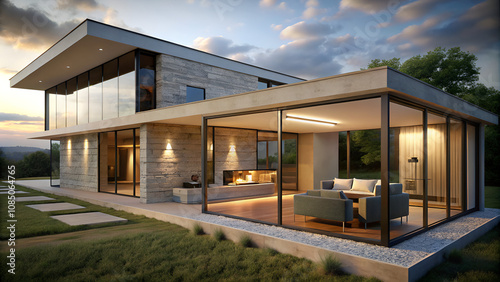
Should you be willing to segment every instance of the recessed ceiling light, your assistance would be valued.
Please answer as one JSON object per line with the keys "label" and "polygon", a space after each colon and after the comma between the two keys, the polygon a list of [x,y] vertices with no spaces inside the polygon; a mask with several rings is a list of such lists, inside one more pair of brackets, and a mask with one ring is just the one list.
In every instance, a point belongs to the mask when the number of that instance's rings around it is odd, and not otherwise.
{"label": "recessed ceiling light", "polygon": [[41,81],[43,80],[39,80],[39,83],[43,82]]}
{"label": "recessed ceiling light", "polygon": [[319,124],[334,126],[338,124],[337,122],[312,118],[299,116],[287,114],[285,119],[289,119],[297,121],[312,123]]}
{"label": "recessed ceiling light", "polygon": [[101,48],[99,48],[99,51],[103,51],[103,49]]}
{"label": "recessed ceiling light", "polygon": [[71,67],[69,65],[65,67],[69,69]]}

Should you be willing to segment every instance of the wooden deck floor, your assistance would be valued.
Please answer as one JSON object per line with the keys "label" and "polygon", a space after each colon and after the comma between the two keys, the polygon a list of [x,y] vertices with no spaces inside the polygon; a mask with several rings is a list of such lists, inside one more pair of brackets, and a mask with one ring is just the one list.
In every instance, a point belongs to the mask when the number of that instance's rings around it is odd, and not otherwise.
{"label": "wooden deck floor", "polygon": [[[369,223],[366,230],[364,224],[357,221],[357,203],[354,203],[354,220],[346,224],[345,232],[342,232],[342,223],[338,222],[311,217],[305,217],[297,214],[294,221],[293,204],[293,195],[284,195],[282,203],[283,225],[293,227],[297,227],[311,229],[323,232],[329,232],[352,236],[378,240],[380,239],[380,223]],[[253,199],[247,199],[213,203],[208,203],[208,211],[262,221],[270,223],[277,224],[277,196],[270,196]],[[391,230],[390,234],[391,238],[395,238],[415,230],[421,228],[423,224],[423,212],[422,207],[414,206],[410,206],[410,212],[407,223],[404,217],[402,224],[399,218],[391,220]],[[445,218],[446,214],[445,209],[435,208],[429,208],[429,224]]]}

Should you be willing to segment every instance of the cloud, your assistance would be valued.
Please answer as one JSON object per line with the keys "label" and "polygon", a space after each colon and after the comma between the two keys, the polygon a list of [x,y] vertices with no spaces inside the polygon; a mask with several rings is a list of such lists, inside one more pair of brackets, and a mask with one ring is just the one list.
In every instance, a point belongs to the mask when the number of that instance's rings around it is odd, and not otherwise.
{"label": "cloud", "polygon": [[322,14],[326,12],[326,9],[316,8],[320,5],[319,4],[317,0],[308,0],[305,5],[306,5],[306,8],[303,13],[302,16],[304,19],[310,19]]}
{"label": "cloud", "polygon": [[16,74],[19,71],[15,70],[14,70],[6,68],[0,68],[0,74],[10,75],[8,76]]}
{"label": "cloud", "polygon": [[311,38],[325,36],[335,33],[341,29],[341,25],[334,26],[324,23],[310,23],[303,21],[295,24],[287,27],[283,29],[280,35],[280,39],[291,39],[295,40],[298,39]]}
{"label": "cloud", "polygon": [[404,1],[386,0],[375,0],[377,1],[369,0],[342,0],[340,3],[340,10],[347,10],[352,9],[361,11],[368,14],[374,14],[385,9],[388,9],[396,4]]}
{"label": "cloud", "polygon": [[262,0],[259,2],[259,6],[269,8],[269,7],[273,7],[276,4],[277,0]]}
{"label": "cloud", "polygon": [[283,25],[281,24],[275,25],[277,24],[271,24],[271,28],[276,31],[281,31],[283,29]]}
{"label": "cloud", "polygon": [[8,1],[0,1],[0,39],[12,45],[16,48],[23,49],[44,49],[53,44],[72,29],[78,25],[79,21],[68,21],[61,23],[53,22],[46,14],[31,7],[25,9],[17,7]]}
{"label": "cloud", "polygon": [[9,121],[20,121],[24,122],[29,121],[42,121],[45,120],[41,117],[36,117],[25,115],[18,114],[14,113],[4,113],[0,112],[0,122]]}
{"label": "cloud", "polygon": [[448,13],[442,14],[428,19],[419,25],[412,25],[407,27],[400,33],[388,38],[387,42],[399,45],[399,50],[408,52],[409,54],[433,49],[438,46],[445,47],[450,47],[459,46],[468,51],[475,52],[481,52],[485,50],[493,48],[499,43],[500,39],[499,31],[500,29],[500,17],[499,2],[496,0],[487,0],[472,7],[458,17],[453,17]]}
{"label": "cloud", "polygon": [[79,10],[87,12],[91,12],[97,10],[105,10],[105,8],[103,5],[99,4],[94,0],[57,0],[57,5],[58,9],[67,10]]}
{"label": "cloud", "polygon": [[443,0],[439,1],[431,0],[419,0],[414,2],[413,2],[400,7],[395,14],[394,19],[397,22],[405,22],[413,20],[424,17],[430,12],[437,6],[444,3],[451,1],[449,0]]}
{"label": "cloud", "polygon": [[211,37],[205,38],[203,37],[199,37],[194,40],[194,48],[211,53],[226,57],[228,56],[235,55],[239,53],[245,53],[257,47],[248,44],[240,45],[236,45],[232,40],[228,39],[219,36],[217,37]]}
{"label": "cloud", "polygon": [[310,79],[334,75],[340,73],[342,66],[336,62],[330,48],[326,46],[328,42],[324,37],[318,38],[311,38],[296,40],[285,45],[280,46],[279,48],[259,53],[255,57],[255,64],[266,68],[305,78]]}

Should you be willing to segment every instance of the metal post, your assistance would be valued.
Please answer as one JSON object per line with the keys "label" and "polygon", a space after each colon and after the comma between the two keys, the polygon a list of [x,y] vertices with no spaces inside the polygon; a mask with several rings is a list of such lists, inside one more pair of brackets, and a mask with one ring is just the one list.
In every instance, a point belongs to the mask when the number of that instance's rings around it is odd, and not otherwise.
{"label": "metal post", "polygon": [[[207,210],[207,189],[208,185],[207,168],[207,119],[204,117],[202,117],[201,132],[201,137],[202,141],[201,143],[202,149],[202,160],[201,164],[202,172],[202,212],[206,212]],[[215,167],[215,159],[211,160],[213,161]],[[214,149],[215,151],[215,147],[214,145]]]}
{"label": "metal post", "polygon": [[426,228],[428,227],[428,114],[427,109],[424,109],[423,114],[423,227]]}
{"label": "metal post", "polygon": [[278,166],[277,175],[278,193],[277,197],[278,203],[278,216],[277,221],[278,225],[282,225],[282,110],[278,110],[277,113],[277,117],[278,145]]}
{"label": "metal post", "polygon": [[389,246],[390,238],[390,224],[389,220],[390,216],[389,181],[390,166],[389,162],[390,158],[390,141],[389,131],[390,125],[390,100],[388,94],[383,94],[381,97],[381,181],[382,185],[381,190],[381,244],[385,246]]}

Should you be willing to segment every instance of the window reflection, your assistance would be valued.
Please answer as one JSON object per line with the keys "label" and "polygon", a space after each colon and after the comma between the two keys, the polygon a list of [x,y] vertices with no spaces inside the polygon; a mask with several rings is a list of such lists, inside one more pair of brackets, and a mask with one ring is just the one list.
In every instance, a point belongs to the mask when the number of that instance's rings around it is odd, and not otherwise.
{"label": "window reflection", "polygon": [[103,119],[108,119],[118,117],[118,58],[107,63],[103,67],[103,106]]}
{"label": "window reflection", "polygon": [[89,121],[92,122],[102,120],[102,67],[100,66],[90,71],[90,76],[89,99]]}
{"label": "window reflection", "polygon": [[56,108],[57,100],[56,87],[54,87],[47,90],[48,100],[48,112],[49,126],[49,130],[54,129],[56,129],[56,113],[57,115]]}
{"label": "window reflection", "polygon": [[204,100],[205,98],[205,90],[206,89],[188,86],[186,88],[186,101],[187,103],[197,101]]}
{"label": "window reflection", "polygon": [[66,88],[65,83],[63,83],[57,86],[57,103],[56,108],[57,124],[57,128],[61,128],[66,127]]}
{"label": "window reflection", "polygon": [[76,125],[77,102],[77,83],[76,78],[75,78],[68,80],[67,85],[66,107],[66,126],[72,126]]}
{"label": "window reflection", "polygon": [[131,115],[135,113],[135,95],[136,91],[135,76],[135,52],[131,52],[119,58],[119,92],[119,116]]}
{"label": "window reflection", "polygon": [[88,72],[85,73],[78,76],[78,124],[85,124],[89,122],[89,114],[88,110],[89,100],[88,75],[89,77]]}
{"label": "window reflection", "polygon": [[140,85],[139,100],[139,111],[149,110],[154,108],[155,81],[155,57],[150,55],[142,54],[140,56],[140,66],[139,81]]}

